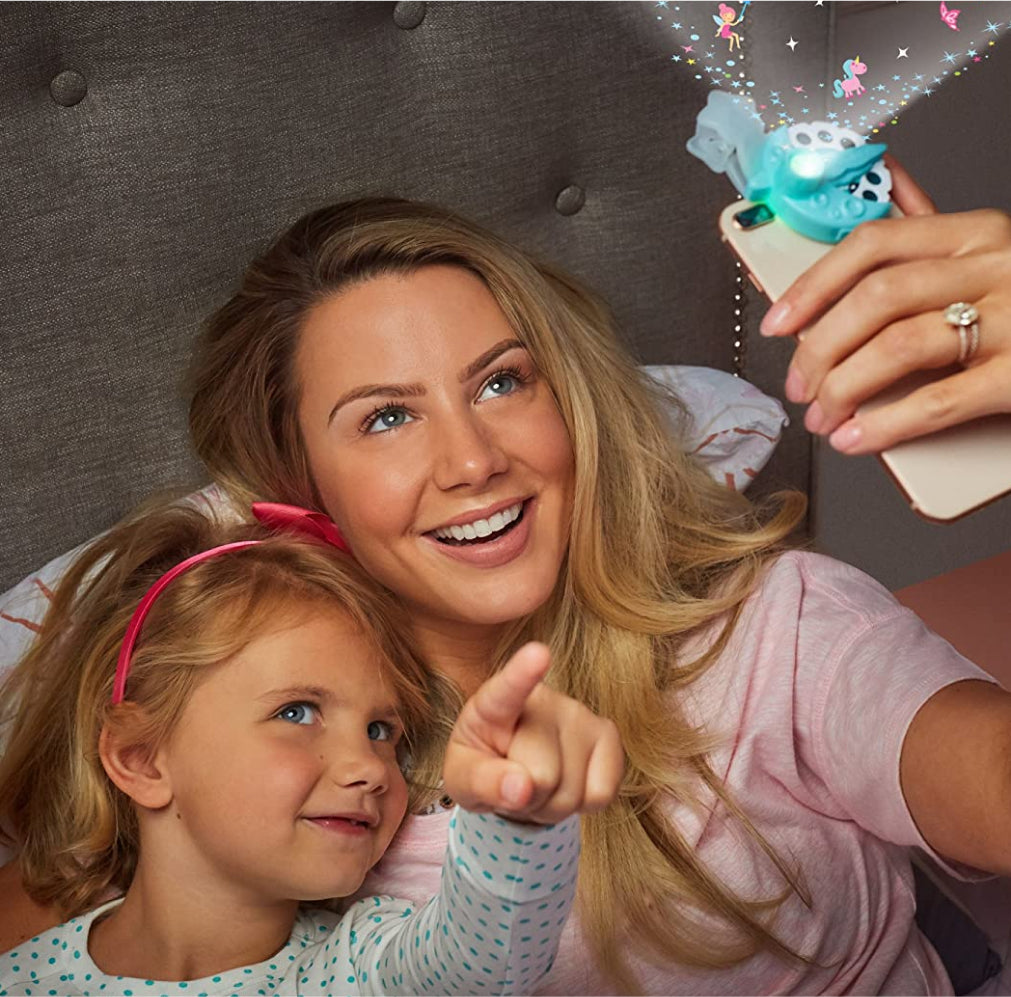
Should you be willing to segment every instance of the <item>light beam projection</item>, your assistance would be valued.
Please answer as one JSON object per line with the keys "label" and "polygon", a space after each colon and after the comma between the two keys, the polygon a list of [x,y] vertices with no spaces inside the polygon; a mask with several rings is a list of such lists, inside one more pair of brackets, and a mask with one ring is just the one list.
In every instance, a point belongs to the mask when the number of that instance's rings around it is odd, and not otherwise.
{"label": "light beam projection", "polygon": [[[968,0],[886,3],[835,3],[835,47],[840,62],[826,70],[812,54],[810,7],[826,7],[825,0],[786,3],[773,0],[747,0],[731,3],[657,1],[644,6],[654,18],[658,30],[670,36],[671,64],[707,86],[750,97],[767,128],[824,119],[868,137],[899,123],[901,112],[916,100],[936,98],[941,86],[950,86],[971,73],[982,73],[1011,29],[1011,2]],[[762,15],[774,6],[778,9],[774,27]],[[782,37],[777,40],[767,34],[774,30]],[[761,32],[761,46],[752,39]]]}

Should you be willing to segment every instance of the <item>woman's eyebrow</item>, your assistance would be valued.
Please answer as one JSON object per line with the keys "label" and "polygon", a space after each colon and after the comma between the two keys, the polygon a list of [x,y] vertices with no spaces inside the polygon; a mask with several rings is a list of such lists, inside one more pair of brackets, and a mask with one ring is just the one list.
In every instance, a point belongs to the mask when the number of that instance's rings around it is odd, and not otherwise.
{"label": "woman's eyebrow", "polygon": [[375,384],[359,386],[347,392],[339,398],[329,413],[327,424],[329,425],[340,408],[349,403],[361,399],[374,396],[385,396],[399,398],[410,398],[422,396],[426,393],[425,387],[417,383],[411,384]]}
{"label": "woman's eyebrow", "polygon": [[[340,397],[331,409],[327,421],[328,426],[340,408],[354,401],[373,396],[383,396],[397,398],[411,398],[423,396],[426,392],[424,385],[417,383],[407,384],[368,384],[351,389]],[[525,348],[519,340],[511,338],[496,343],[464,368],[458,376],[460,383],[467,381],[508,351],[517,348]]]}
{"label": "woman's eyebrow", "polygon": [[471,362],[459,375],[459,381],[464,382],[470,379],[509,350],[517,348],[524,348],[522,343],[513,337],[497,343]]}

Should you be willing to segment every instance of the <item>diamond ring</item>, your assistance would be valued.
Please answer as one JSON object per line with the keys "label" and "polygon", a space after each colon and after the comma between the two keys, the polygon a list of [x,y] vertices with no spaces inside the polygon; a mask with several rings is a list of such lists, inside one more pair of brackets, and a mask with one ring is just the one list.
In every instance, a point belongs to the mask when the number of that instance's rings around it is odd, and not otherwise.
{"label": "diamond ring", "polygon": [[980,344],[979,319],[979,313],[974,305],[964,302],[954,302],[944,310],[944,318],[946,322],[957,330],[959,337],[959,346],[958,363],[964,366],[970,361],[976,353]]}

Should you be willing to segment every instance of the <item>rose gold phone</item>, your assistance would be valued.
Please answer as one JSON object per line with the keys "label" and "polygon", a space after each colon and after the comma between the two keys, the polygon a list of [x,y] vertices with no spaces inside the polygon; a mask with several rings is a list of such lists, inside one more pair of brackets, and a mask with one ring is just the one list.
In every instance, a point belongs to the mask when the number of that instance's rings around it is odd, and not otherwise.
{"label": "rose gold phone", "polygon": [[[898,444],[878,456],[915,511],[927,519],[946,522],[965,515],[1011,491],[1011,415],[995,415]],[[763,221],[762,208],[742,199],[728,206],[720,216],[720,230],[757,287],[774,303],[798,276],[833,247],[801,236],[778,219]],[[865,412],[897,399],[923,385],[959,369],[953,368],[912,375],[862,405],[859,410]],[[892,215],[900,214],[893,205]]]}

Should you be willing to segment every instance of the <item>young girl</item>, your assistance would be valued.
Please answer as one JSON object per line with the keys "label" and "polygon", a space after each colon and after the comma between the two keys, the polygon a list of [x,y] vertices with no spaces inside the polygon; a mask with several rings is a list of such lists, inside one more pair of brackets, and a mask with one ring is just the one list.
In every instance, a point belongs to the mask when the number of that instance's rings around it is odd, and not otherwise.
{"label": "young girl", "polygon": [[[412,805],[431,797],[439,729],[425,718],[448,692],[426,670],[401,635],[396,607],[358,572],[331,523],[291,507],[261,506],[257,515],[282,530],[223,526],[196,509],[175,505],[133,518],[87,550],[60,587],[37,642],[2,688],[3,716],[14,715],[0,773],[0,801],[32,895],[76,917],[0,957],[0,993],[430,993],[527,992],[549,970],[575,887],[579,824],[568,814],[607,805],[621,777],[621,752],[613,726],[539,683],[549,663],[546,648],[530,645],[480,688],[461,712],[446,749],[443,790],[469,806],[454,816],[441,891],[420,909],[390,899],[368,898],[340,916],[298,903],[352,895],[386,849],[409,805],[409,788],[401,769],[410,753]],[[575,766],[585,778],[583,795],[559,799],[557,773]],[[477,766],[486,789],[470,792],[461,777]]]}

